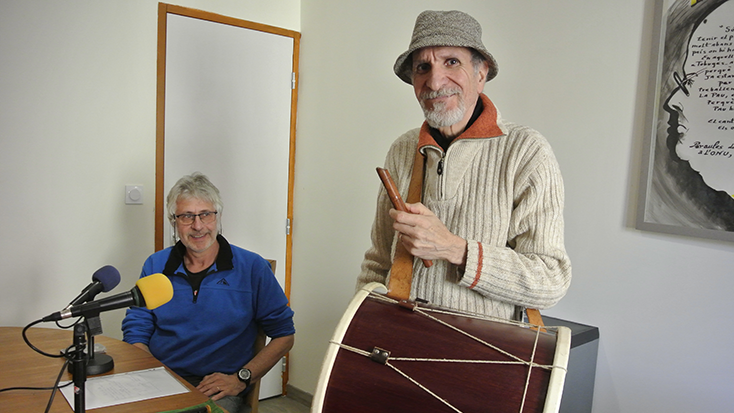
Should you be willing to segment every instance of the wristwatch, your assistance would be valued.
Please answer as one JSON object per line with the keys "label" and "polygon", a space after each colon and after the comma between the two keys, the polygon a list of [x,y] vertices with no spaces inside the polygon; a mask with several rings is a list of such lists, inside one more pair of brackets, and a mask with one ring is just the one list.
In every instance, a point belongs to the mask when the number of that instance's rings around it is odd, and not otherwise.
{"label": "wristwatch", "polygon": [[246,368],[242,368],[237,372],[237,376],[239,380],[243,382],[249,387],[250,383],[252,375],[250,370]]}

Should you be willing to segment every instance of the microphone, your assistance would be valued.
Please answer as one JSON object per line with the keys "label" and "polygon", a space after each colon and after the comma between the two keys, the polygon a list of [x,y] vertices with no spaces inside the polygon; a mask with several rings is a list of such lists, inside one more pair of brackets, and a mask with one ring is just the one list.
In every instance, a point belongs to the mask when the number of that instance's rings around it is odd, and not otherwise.
{"label": "microphone", "polygon": [[133,306],[141,307],[144,306],[151,310],[156,308],[170,301],[173,296],[173,290],[171,282],[165,275],[158,273],[139,279],[134,287],[130,291],[87,303],[70,307],[70,308],[51,314],[43,318],[41,322],[56,321],[72,317],[93,317],[102,312],[122,308]]}
{"label": "microphone", "polygon": [[93,300],[95,296],[101,292],[108,292],[115,288],[120,283],[120,274],[118,270],[112,266],[106,265],[97,270],[92,277],[93,282],[88,285],[76,298],[69,303],[65,310],[77,305]]}

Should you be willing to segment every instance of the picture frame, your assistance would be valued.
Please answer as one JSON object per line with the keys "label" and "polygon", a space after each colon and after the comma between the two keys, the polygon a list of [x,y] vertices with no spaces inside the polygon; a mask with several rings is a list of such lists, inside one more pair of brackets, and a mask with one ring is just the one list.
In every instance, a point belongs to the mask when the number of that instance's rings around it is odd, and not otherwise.
{"label": "picture frame", "polygon": [[640,192],[636,224],[636,229],[734,242],[734,0],[656,0],[654,31],[646,130],[643,150]]}

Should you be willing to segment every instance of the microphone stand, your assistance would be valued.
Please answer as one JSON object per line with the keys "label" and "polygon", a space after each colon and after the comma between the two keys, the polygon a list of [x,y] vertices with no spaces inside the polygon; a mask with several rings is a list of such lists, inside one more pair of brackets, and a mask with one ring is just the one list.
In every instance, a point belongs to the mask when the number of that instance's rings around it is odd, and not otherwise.
{"label": "microphone stand", "polygon": [[72,372],[74,387],[74,403],[75,413],[85,413],[85,388],[86,376],[85,345],[86,325],[83,323],[78,323],[74,328],[74,351],[72,361]]}
{"label": "microphone stand", "polygon": [[95,316],[86,318],[86,322],[88,326],[87,336],[88,348],[87,352],[89,358],[86,370],[87,375],[97,375],[105,373],[112,370],[114,367],[114,361],[111,356],[103,353],[95,353],[94,344],[94,336],[102,333],[102,328],[99,314]]}

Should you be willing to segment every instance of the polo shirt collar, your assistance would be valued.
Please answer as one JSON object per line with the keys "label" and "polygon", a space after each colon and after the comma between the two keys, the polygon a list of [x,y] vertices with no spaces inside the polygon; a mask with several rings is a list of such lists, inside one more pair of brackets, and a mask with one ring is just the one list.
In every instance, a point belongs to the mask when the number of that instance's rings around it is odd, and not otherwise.
{"label": "polo shirt collar", "polygon": [[[233,255],[231,246],[225,238],[221,234],[217,234],[217,241],[219,244],[219,251],[215,262],[210,268],[209,272],[224,271],[234,269],[233,260]],[[181,274],[186,274],[183,264],[183,258],[186,252],[186,248],[180,240],[174,246],[163,270],[163,275],[172,276],[178,273]]]}

